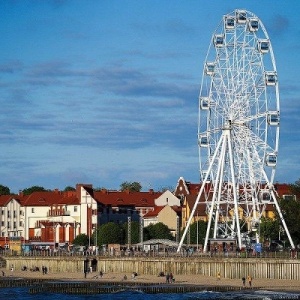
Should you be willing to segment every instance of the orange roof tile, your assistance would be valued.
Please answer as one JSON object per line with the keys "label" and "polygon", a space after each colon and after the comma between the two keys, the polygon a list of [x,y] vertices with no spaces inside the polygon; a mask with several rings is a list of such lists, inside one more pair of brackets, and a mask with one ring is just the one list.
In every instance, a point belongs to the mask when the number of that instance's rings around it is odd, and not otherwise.
{"label": "orange roof tile", "polygon": [[48,206],[56,204],[71,205],[78,205],[80,204],[80,200],[73,194],[63,192],[55,191],[44,191],[40,192],[34,192],[30,195],[26,196],[22,196],[24,197],[24,201],[22,201],[24,206]]}
{"label": "orange roof tile", "polygon": [[154,191],[145,192],[113,191],[104,190],[100,191],[94,191],[94,199],[98,202],[104,205],[109,206],[122,206],[127,205],[125,206],[144,207],[151,207],[155,206],[154,200],[158,198],[162,193],[160,192],[152,192]]}

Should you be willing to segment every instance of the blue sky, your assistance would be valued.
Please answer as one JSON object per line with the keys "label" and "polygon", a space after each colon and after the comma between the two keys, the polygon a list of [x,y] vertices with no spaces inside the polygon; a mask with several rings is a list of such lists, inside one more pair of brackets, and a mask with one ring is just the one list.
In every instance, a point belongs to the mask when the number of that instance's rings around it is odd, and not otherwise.
{"label": "blue sky", "polygon": [[281,133],[276,181],[293,183],[300,177],[299,136],[300,87],[299,83],[300,57],[300,0],[282,1],[266,0],[254,1],[194,0],[180,1],[175,0],[129,1],[49,0],[41,1],[0,1],[0,31],[1,35],[0,58],[0,101],[1,105],[0,184],[8,186],[13,193],[36,184],[49,189],[63,189],[69,185],[74,186],[78,183],[91,183],[96,187],[118,189],[123,181],[139,181],[145,190],[151,188],[174,187],[180,175],[190,182],[199,182],[197,135],[198,98],[203,64],[212,34],[224,15],[239,7],[252,12],[262,20],[270,37],[275,55],[280,87],[281,109]]}

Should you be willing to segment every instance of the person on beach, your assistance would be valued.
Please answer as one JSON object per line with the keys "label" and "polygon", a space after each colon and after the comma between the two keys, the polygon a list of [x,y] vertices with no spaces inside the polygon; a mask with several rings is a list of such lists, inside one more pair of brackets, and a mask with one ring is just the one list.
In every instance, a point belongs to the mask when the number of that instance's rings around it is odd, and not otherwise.
{"label": "person on beach", "polygon": [[166,283],[169,283],[170,277],[168,272],[166,275]]}
{"label": "person on beach", "polygon": [[244,277],[242,277],[242,282],[244,288],[245,286],[246,278]]}
{"label": "person on beach", "polygon": [[252,287],[252,278],[249,274],[248,276],[247,280],[248,278],[249,287]]}

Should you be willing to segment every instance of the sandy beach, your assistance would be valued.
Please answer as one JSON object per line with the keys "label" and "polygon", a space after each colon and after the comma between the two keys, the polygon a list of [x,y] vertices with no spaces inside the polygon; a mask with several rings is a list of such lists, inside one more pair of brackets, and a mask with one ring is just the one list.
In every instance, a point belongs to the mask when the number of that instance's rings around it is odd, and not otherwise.
{"label": "sandy beach", "polygon": [[[28,270],[24,271],[15,270],[11,271],[2,268],[0,271],[0,277],[3,275],[2,271],[5,273],[4,278],[43,278],[51,280],[76,281],[89,281],[120,282],[128,281],[130,282],[134,281],[140,283],[162,284],[166,282],[166,278],[153,275],[138,275],[134,278],[132,278],[132,274],[128,273],[104,273],[101,278],[98,272],[87,273],[86,279],[84,273],[79,272],[73,273],[50,273],[44,274],[40,271],[33,272]],[[234,279],[222,278],[222,274],[220,279],[213,277],[198,275],[178,275],[174,274],[175,284],[199,285],[204,286],[226,286],[243,287],[242,279]],[[260,289],[276,291],[281,291],[300,292],[300,286],[299,281],[295,280],[258,279],[252,278],[252,289]],[[247,275],[245,275],[246,279],[246,288],[250,288],[247,280]],[[127,279],[123,279],[126,274]]]}

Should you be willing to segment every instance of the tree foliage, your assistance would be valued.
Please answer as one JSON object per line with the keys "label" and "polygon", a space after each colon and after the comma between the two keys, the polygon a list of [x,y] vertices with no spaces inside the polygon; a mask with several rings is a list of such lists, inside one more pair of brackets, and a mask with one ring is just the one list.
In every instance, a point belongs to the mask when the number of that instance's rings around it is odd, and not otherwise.
{"label": "tree foliage", "polygon": [[76,191],[76,189],[74,187],[70,186],[66,186],[64,190],[65,192],[70,191]]}
{"label": "tree foliage", "polygon": [[[133,221],[131,223],[131,243],[134,244],[139,243],[140,241],[140,226],[139,222]],[[124,244],[128,244],[128,222],[127,222],[123,224],[124,240]]]}
{"label": "tree foliage", "polygon": [[153,239],[168,239],[173,240],[174,238],[171,233],[168,227],[164,224],[160,222],[155,224],[150,224],[150,225],[144,228],[144,240]]}
{"label": "tree foliage", "polygon": [[0,195],[10,195],[10,190],[7,186],[1,185],[0,186]]}
{"label": "tree foliage", "polygon": [[[292,199],[287,200],[281,199],[279,203],[283,217],[288,228],[292,239],[295,244],[296,245],[300,244],[300,217],[299,219],[300,212],[300,208],[299,201]],[[276,217],[279,223],[280,221],[280,217],[277,212]],[[285,232],[281,237],[286,238]]]}
{"label": "tree foliage", "polygon": [[37,192],[46,191],[44,187],[38,186],[33,186],[28,188],[27,188],[22,191],[24,195],[29,195],[33,193],[33,192]]}
{"label": "tree foliage", "polygon": [[[190,243],[191,244],[200,244],[204,244],[204,241],[206,233],[207,226],[207,222],[201,221],[202,220],[199,221],[194,223],[190,225],[190,227],[185,237],[184,242],[186,244]],[[183,236],[183,234],[185,229],[185,227],[181,233],[181,236]],[[198,240],[197,237],[197,232],[198,234]]]}
{"label": "tree foliage", "polygon": [[74,238],[73,243],[74,245],[87,246],[89,245],[89,237],[85,234],[81,234],[77,235],[75,239]]}
{"label": "tree foliage", "polygon": [[142,188],[141,184],[138,182],[128,182],[127,181],[123,182],[120,186],[120,190],[123,191],[128,190],[132,192],[140,192]]}
{"label": "tree foliage", "polygon": [[280,229],[279,222],[278,220],[274,220],[269,218],[261,218],[260,228],[259,229],[260,233],[261,241],[262,242],[266,240],[270,241],[278,239],[278,234]]}
{"label": "tree foliage", "polygon": [[123,229],[121,226],[115,223],[111,222],[110,222],[100,226],[97,231],[97,242],[98,246],[109,244],[117,244],[122,243],[124,234]]}
{"label": "tree foliage", "polygon": [[290,185],[290,187],[291,193],[296,195],[299,200],[300,196],[300,180],[299,178],[296,182],[295,180],[295,183]]}

